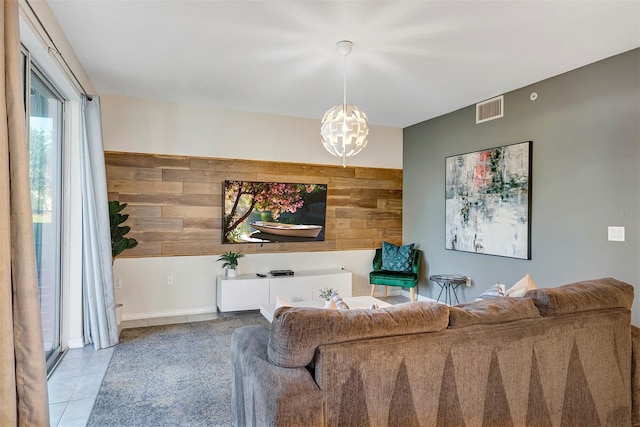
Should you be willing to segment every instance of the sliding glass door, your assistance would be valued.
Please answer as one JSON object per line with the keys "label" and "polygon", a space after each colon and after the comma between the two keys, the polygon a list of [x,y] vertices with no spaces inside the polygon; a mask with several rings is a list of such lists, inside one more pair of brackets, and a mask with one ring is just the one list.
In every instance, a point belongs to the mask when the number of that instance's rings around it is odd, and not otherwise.
{"label": "sliding glass door", "polygon": [[62,161],[64,101],[56,90],[28,59],[26,54],[24,63],[25,93],[29,141],[32,214],[43,330],[45,356],[49,369],[60,353],[61,309],[61,285]]}

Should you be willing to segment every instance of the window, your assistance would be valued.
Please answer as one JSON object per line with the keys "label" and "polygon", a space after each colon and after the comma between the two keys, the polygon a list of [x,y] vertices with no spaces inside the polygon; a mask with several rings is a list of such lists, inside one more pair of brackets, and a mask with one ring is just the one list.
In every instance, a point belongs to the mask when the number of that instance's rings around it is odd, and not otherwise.
{"label": "window", "polygon": [[34,235],[45,354],[48,369],[51,368],[60,352],[61,310],[62,190],[62,156],[64,119],[64,99],[30,59],[28,52],[23,51],[23,73],[25,85],[25,103],[29,143],[31,196]]}

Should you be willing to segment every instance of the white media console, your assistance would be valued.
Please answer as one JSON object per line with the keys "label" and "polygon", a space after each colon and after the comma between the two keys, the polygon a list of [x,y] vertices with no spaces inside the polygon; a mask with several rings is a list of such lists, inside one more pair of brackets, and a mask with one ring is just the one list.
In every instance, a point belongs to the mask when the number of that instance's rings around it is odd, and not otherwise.
{"label": "white media console", "polygon": [[327,269],[323,270],[296,271],[294,276],[275,276],[259,277],[254,274],[250,275],[239,275],[235,277],[217,276],[216,285],[217,308],[222,312],[250,310],[256,310],[263,306],[274,304],[278,296],[293,302],[302,301],[322,300],[320,296],[320,290],[326,287],[332,288],[344,297],[352,297],[352,272],[341,269]]}

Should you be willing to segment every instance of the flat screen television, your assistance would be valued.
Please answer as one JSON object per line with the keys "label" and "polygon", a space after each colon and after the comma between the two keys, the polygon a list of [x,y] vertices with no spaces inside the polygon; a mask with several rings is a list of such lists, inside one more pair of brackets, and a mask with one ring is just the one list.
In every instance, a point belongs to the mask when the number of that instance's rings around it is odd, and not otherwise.
{"label": "flat screen television", "polygon": [[245,181],[236,181],[226,180],[223,185],[223,224],[222,229],[223,243],[305,242],[325,240],[327,185],[321,184]]}

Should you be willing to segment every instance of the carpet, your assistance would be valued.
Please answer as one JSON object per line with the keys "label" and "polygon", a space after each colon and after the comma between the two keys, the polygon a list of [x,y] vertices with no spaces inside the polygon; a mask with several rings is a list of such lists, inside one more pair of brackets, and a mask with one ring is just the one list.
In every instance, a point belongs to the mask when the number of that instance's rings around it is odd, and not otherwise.
{"label": "carpet", "polygon": [[267,321],[257,313],[208,321],[122,330],[120,343],[116,346],[87,425],[99,427],[114,426],[232,426],[231,397],[231,334],[238,327],[257,324],[268,325]]}

